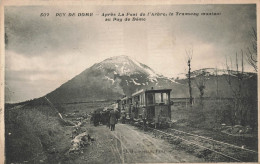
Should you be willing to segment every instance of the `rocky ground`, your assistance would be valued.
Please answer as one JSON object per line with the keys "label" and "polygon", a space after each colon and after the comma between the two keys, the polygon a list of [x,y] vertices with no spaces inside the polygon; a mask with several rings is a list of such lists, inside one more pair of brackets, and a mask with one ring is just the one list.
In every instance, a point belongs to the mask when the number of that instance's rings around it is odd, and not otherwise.
{"label": "rocky ground", "polygon": [[[156,135],[152,130],[144,131],[142,128],[126,124],[117,123],[115,131],[110,131],[110,129],[104,125],[94,126],[93,126],[88,119],[84,124],[82,124],[80,133],[85,132],[93,138],[93,141],[89,142],[86,146],[81,147],[79,151],[70,153],[69,158],[62,162],[69,163],[85,163],[83,162],[92,163],[146,163],[168,163],[191,162],[228,162],[230,159],[214,153],[206,149],[194,146],[188,143],[179,141],[176,144],[175,139],[170,139],[164,136]],[[218,151],[236,158],[241,159],[235,154],[239,152],[239,156],[244,156],[245,161],[257,161],[257,157],[251,155],[244,151],[237,152],[226,148],[225,145],[219,145]],[[209,134],[202,130],[198,133],[195,133],[194,129],[190,129],[186,132],[191,132],[195,134],[204,135],[208,137],[213,135],[220,136],[220,134],[215,133]],[[239,144],[227,141],[236,145],[247,143],[243,140],[238,140],[237,137],[229,136],[230,139],[236,140]],[[211,147],[215,144],[211,142],[206,144],[191,140],[197,144]],[[175,125],[174,128],[181,128],[177,125]],[[185,128],[182,127],[181,129],[186,131]],[[228,136],[223,136],[221,137],[227,138]],[[223,140],[218,138],[219,142]]]}
{"label": "rocky ground", "polygon": [[153,163],[164,163],[187,162],[203,162],[203,159],[198,158],[194,156],[183,151],[177,150],[169,143],[161,139],[156,138],[152,135],[150,133],[146,133],[135,127],[125,124],[120,124],[120,123],[116,125],[116,131],[111,131],[105,126],[100,126],[94,127],[90,124],[86,124],[84,128],[91,133],[91,136],[95,139],[90,144],[80,150],[79,153],[71,154],[70,158],[63,162],[68,163]]}

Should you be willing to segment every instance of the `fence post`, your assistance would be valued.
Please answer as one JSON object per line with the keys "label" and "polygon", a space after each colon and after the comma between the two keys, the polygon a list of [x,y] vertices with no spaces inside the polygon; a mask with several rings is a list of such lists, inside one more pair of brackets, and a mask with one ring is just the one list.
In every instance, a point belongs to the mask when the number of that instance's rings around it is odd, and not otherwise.
{"label": "fence post", "polygon": [[186,110],[187,108],[187,99],[185,99],[186,105]]}

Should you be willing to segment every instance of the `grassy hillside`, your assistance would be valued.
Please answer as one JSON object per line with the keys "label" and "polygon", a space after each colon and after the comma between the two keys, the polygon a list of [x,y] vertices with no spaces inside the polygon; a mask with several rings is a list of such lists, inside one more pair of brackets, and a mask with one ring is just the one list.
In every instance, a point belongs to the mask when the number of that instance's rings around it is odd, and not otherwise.
{"label": "grassy hillside", "polygon": [[69,127],[64,127],[59,120],[57,116],[57,112],[55,111],[46,104],[33,104],[27,103],[27,106],[25,104],[7,108],[5,110],[5,126],[6,131],[5,135],[6,149],[6,163],[22,162],[37,163],[43,162],[48,163],[53,162],[57,159],[69,148],[70,142],[69,137],[65,134]]}
{"label": "grassy hillside", "polygon": [[[233,104],[232,99],[208,99],[204,101],[204,105],[203,109],[199,103],[194,104],[192,108],[188,105],[183,104],[181,105],[173,105],[171,112],[172,120],[175,122],[174,127],[185,131],[189,131],[193,130],[195,132],[199,135],[207,136],[212,137],[218,140],[227,140],[227,142],[241,145],[246,144],[250,149],[257,150],[258,146],[258,134],[257,117],[258,113],[257,108],[257,103],[249,103],[247,109],[243,111],[245,115],[245,124],[242,129],[248,129],[240,133],[236,129],[237,124],[234,124],[232,121]],[[221,132],[229,128],[233,130],[230,135]],[[236,140],[234,140],[234,137],[232,138],[234,134]],[[214,133],[218,133],[218,135],[214,135]]]}

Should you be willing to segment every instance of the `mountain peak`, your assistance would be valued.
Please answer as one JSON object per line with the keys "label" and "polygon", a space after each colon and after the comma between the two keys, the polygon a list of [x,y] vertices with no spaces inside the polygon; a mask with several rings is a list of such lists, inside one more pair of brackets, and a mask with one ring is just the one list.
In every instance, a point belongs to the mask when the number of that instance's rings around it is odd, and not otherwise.
{"label": "mountain peak", "polygon": [[157,75],[154,70],[144,64],[143,64],[139,62],[133,58],[128,56],[122,55],[121,56],[117,56],[111,57],[95,65],[95,69],[104,70],[113,70],[115,74],[123,75],[127,75],[138,74],[143,73],[150,77],[158,77],[158,73]]}
{"label": "mountain peak", "polygon": [[114,56],[106,59],[102,62],[114,61],[113,62],[115,61],[122,60],[131,60],[129,56],[123,55],[119,55],[121,56]]}

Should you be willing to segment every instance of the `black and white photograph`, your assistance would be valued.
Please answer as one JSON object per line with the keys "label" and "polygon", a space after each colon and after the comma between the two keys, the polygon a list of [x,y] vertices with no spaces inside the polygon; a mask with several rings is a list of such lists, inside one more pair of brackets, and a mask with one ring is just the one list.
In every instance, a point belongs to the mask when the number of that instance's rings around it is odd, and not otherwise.
{"label": "black and white photograph", "polygon": [[74,164],[154,163],[258,163],[258,69],[257,44],[258,30],[257,25],[259,1],[245,1],[238,3],[212,3],[215,1],[191,1],[184,3],[173,1],[147,1],[123,3],[122,1],[96,2],[91,1],[87,3],[66,1],[58,3],[24,4],[2,3],[1,20],[2,51],[1,56],[1,138],[0,151],[3,156],[0,163],[13,164],[37,163]]}

